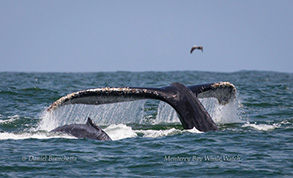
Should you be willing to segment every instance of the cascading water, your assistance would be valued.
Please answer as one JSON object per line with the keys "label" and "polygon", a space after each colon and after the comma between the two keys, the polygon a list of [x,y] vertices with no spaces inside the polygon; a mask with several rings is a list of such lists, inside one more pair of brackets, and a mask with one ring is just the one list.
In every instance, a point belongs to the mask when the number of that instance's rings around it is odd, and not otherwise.
{"label": "cascading water", "polygon": [[88,117],[89,117],[99,125],[121,124],[134,123],[139,123],[143,116],[143,109],[145,100],[138,100],[140,101],[126,102],[116,103],[112,104],[98,105],[99,106],[91,105],[83,105],[79,104],[75,105],[67,105],[60,108],[54,111],[44,111],[39,127],[40,130],[51,130],[59,126],[67,124],[80,123],[85,123]]}

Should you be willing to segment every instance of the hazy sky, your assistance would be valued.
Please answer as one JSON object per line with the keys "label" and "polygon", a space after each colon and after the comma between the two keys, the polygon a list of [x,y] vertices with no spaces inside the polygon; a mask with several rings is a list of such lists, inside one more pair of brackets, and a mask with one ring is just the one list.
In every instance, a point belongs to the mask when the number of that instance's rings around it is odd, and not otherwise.
{"label": "hazy sky", "polygon": [[[286,72],[293,72],[293,0],[287,0],[138,0],[86,0],[82,1],[74,0],[29,0],[25,1],[19,0],[0,0],[0,71],[72,72],[125,71],[159,71],[192,70],[228,72],[243,70],[264,70]],[[190,49],[195,44],[204,46],[204,52],[195,51],[190,55]]]}

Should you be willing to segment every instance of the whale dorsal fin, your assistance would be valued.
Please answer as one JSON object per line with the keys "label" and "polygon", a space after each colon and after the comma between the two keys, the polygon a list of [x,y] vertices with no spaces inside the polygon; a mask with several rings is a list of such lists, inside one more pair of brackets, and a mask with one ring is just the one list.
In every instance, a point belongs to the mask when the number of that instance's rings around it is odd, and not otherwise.
{"label": "whale dorsal fin", "polygon": [[99,130],[101,130],[101,128],[96,125],[89,116],[87,121],[86,124],[87,125],[88,125],[95,128]]}

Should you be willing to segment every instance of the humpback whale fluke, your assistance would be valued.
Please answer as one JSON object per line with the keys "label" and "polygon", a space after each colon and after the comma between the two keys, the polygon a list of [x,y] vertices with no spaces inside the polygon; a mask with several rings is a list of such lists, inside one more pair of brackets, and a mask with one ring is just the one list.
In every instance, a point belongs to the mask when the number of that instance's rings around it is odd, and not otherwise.
{"label": "humpback whale fluke", "polygon": [[217,130],[217,127],[206,110],[198,99],[198,97],[213,97],[217,98],[220,104],[225,104],[232,100],[235,98],[236,90],[234,85],[228,82],[221,82],[217,83],[214,83],[198,85],[186,86],[180,83],[172,83],[170,86],[159,88],[124,87],[116,88],[112,87],[89,89],[72,93],[59,99],[48,108],[48,111],[52,111],[62,106],[70,104],[83,104],[98,105],[102,104],[113,103],[143,99],[156,99],[167,103],[173,107],[177,113],[184,129],[191,129],[195,127],[196,129],[204,132],[212,130]]}
{"label": "humpback whale fluke", "polygon": [[69,134],[78,138],[88,138],[92,139],[108,141],[112,139],[99,127],[95,124],[94,124],[92,120],[88,117],[86,124],[76,124],[66,125],[58,127],[51,131],[49,132],[60,132]]}
{"label": "humpback whale fluke", "polygon": [[196,49],[201,50],[203,53],[203,47],[202,46],[198,46],[194,45],[191,49],[190,53],[191,53]]}

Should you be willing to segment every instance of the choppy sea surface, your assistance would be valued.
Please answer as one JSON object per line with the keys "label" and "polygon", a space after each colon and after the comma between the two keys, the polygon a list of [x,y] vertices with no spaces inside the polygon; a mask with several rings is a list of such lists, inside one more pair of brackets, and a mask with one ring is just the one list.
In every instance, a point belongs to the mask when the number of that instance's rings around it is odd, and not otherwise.
{"label": "choppy sea surface", "polygon": [[[187,71],[178,71],[174,72],[112,72],[82,73],[24,73],[4,72],[0,73],[0,177],[83,177],[87,176],[98,177],[293,177],[293,73],[286,73],[251,71],[243,71],[231,73],[222,73]],[[202,133],[194,129],[184,131],[177,116],[171,107],[161,102],[154,100],[144,100],[96,106],[78,105],[70,105],[57,109],[54,115],[47,113],[46,109],[55,101],[61,97],[73,92],[90,88],[131,86],[136,87],[163,87],[177,81],[189,85],[214,82],[227,81],[233,83],[237,89],[237,99],[226,105],[219,105],[216,99],[210,98],[200,100],[206,108],[218,126],[219,131]],[[87,117],[91,117],[114,140],[109,142],[86,139],[77,139],[69,135],[48,132],[61,125],[76,123],[85,123]]]}

